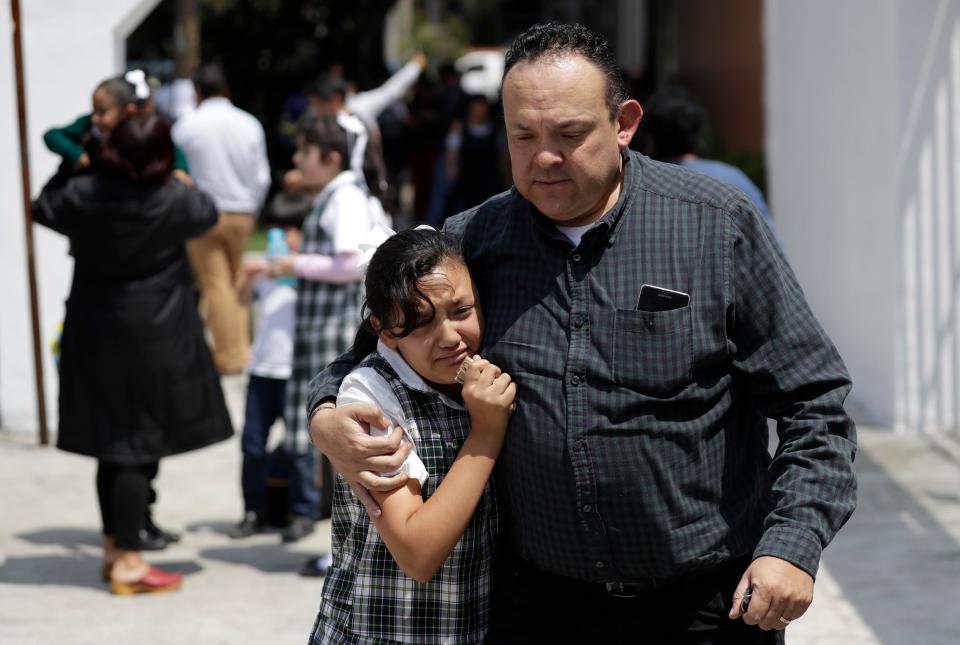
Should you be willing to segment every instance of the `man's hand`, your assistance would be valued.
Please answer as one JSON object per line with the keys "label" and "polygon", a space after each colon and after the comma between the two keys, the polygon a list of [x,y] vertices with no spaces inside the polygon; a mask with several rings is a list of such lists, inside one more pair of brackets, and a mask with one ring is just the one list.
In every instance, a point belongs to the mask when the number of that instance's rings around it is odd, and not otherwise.
{"label": "man's hand", "polygon": [[[803,615],[813,600],[814,579],[807,573],[786,560],[770,556],[762,556],[754,559],[742,577],[733,595],[733,606],[728,618],[735,619],[742,617],[745,623],[758,626],[765,631],[772,629],[782,630],[792,621]],[[753,589],[747,612],[741,614],[741,601],[748,588]]]}
{"label": "man's hand", "polygon": [[310,436],[315,444],[329,459],[334,468],[346,479],[372,516],[380,516],[380,509],[369,494],[369,489],[384,491],[392,490],[406,483],[408,476],[402,473],[391,477],[381,477],[376,473],[394,471],[401,466],[412,448],[410,442],[401,442],[403,431],[398,426],[387,436],[371,437],[368,431],[369,425],[387,429],[388,422],[379,409],[372,405],[353,404],[337,408],[322,407],[314,414],[310,422]]}

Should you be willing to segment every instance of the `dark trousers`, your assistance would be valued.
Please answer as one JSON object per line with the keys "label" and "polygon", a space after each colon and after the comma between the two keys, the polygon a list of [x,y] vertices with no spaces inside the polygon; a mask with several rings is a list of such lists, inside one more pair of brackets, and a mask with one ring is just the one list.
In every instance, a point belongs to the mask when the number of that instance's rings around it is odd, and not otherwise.
{"label": "dark trousers", "polygon": [[140,531],[143,527],[152,476],[156,474],[157,462],[138,464],[121,464],[113,462],[99,461],[96,482],[104,535],[114,535],[116,548],[127,550],[140,550]]}
{"label": "dark trousers", "polygon": [[728,618],[733,592],[749,562],[749,558],[740,558],[715,568],[694,574],[649,582],[634,589],[608,591],[602,583],[587,583],[542,572],[511,554],[501,554],[494,576],[490,626],[485,644],[490,645],[578,643],[677,645],[770,645],[783,644],[783,632],[762,630]]}
{"label": "dark trousers", "polygon": [[[245,410],[245,418],[241,444],[243,456],[242,473],[242,487],[246,512],[267,513],[267,481],[270,466],[269,457],[266,448],[270,428],[277,419],[283,418],[287,380],[264,377],[251,374],[249,378]],[[316,465],[313,448],[311,446],[305,455],[287,455],[291,469],[288,490],[289,508],[292,514],[317,518],[320,495],[314,483],[314,473]]]}
{"label": "dark trousers", "polygon": [[264,516],[267,510],[267,481],[269,465],[266,447],[270,428],[276,420],[283,417],[287,380],[263,377],[251,374],[249,378],[245,409],[245,418],[241,442],[243,458],[241,482],[246,512],[255,512]]}

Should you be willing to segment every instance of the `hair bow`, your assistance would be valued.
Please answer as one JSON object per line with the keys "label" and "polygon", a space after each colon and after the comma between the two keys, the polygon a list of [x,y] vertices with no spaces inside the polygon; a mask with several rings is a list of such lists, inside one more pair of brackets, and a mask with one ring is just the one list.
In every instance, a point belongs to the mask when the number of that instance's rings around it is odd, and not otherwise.
{"label": "hair bow", "polygon": [[144,70],[138,69],[127,71],[123,79],[134,86],[135,95],[138,100],[145,100],[149,98],[150,94],[150,89],[146,79],[146,74]]}
{"label": "hair bow", "polygon": [[[396,235],[396,231],[381,223],[377,223],[368,233],[365,240],[357,245],[360,253],[360,256],[357,267],[364,275],[376,251],[382,243],[391,237]],[[427,225],[419,225],[414,230],[424,230],[437,231],[434,227]]]}

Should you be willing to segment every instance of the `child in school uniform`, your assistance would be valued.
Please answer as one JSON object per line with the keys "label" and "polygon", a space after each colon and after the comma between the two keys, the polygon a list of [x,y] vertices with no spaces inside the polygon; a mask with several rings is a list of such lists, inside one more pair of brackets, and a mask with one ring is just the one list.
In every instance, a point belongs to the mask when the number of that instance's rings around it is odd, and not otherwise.
{"label": "child in school uniform", "polygon": [[508,375],[476,354],[481,342],[481,319],[477,294],[455,237],[431,230],[403,230],[382,243],[374,254],[365,277],[364,332],[358,334],[354,351],[367,357],[343,380],[336,405],[372,404],[382,409],[392,427],[401,426],[412,450],[400,470],[410,476],[406,485],[390,492],[371,492],[382,513],[372,519],[342,477],[337,477],[333,514],[333,563],[327,572],[320,609],[310,641],[315,645],[386,642],[480,644],[486,634],[491,568],[497,525],[495,498],[489,478],[503,441],[517,388]]}
{"label": "child in school uniform", "polygon": [[321,493],[329,495],[331,484],[318,490],[315,484],[315,450],[308,433],[309,424],[305,407],[311,379],[350,346],[360,320],[362,276],[358,266],[360,245],[375,225],[384,223],[382,208],[372,208],[372,198],[362,185],[359,177],[349,166],[350,157],[347,133],[334,116],[326,115],[302,122],[297,136],[298,148],[292,160],[301,174],[304,188],[312,196],[312,207],[304,222],[302,248],[271,265],[269,273],[272,277],[289,276],[298,278],[292,373],[286,392],[284,449],[291,461],[290,489],[291,521],[281,534],[283,542],[295,542],[311,534],[322,513]]}
{"label": "child in school uniform", "polygon": [[[289,278],[270,279],[267,275],[271,268],[271,258],[255,258],[244,263],[243,281],[239,289],[241,302],[249,305],[255,298],[260,304],[260,316],[252,347],[245,407],[245,416],[241,444],[243,454],[241,480],[244,503],[244,514],[240,522],[228,534],[233,538],[245,538],[262,531],[268,523],[268,476],[270,468],[270,455],[267,451],[267,442],[271,426],[284,415],[287,384],[292,372],[294,337],[295,307],[297,298],[296,281]],[[296,213],[289,219],[270,219],[265,221],[283,231],[283,237],[290,252],[295,254],[300,250],[302,238],[302,215]]]}

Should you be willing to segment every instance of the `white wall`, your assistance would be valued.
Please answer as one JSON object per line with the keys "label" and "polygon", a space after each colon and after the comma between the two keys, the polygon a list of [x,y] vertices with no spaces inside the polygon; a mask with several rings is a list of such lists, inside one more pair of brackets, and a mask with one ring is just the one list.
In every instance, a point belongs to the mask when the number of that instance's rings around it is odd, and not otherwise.
{"label": "white wall", "polygon": [[765,5],[767,146],[770,194],[775,219],[809,300],[849,366],[854,382],[851,407],[866,421],[908,431],[956,432],[960,409],[960,321],[957,316],[960,294],[960,133],[960,4],[955,0],[807,0],[803,2],[768,0]]}
{"label": "white wall", "polygon": [[901,304],[900,331],[895,342],[899,368],[894,424],[897,428],[933,432],[956,432],[960,421],[960,321],[957,314],[960,303],[960,116],[960,4],[954,0],[928,0],[924,2],[899,2],[897,10],[898,39],[897,90],[898,110],[902,116],[896,136],[897,227],[901,243],[901,285],[906,297]]}
{"label": "white wall", "polygon": [[[160,0],[29,0],[21,0],[21,29],[25,70],[28,134],[32,191],[34,196],[57,167],[58,158],[46,150],[41,135],[51,125],[61,125],[90,110],[90,95],[97,82],[122,70],[124,39]],[[35,431],[37,425],[28,290],[26,268],[13,49],[10,2],[0,4],[0,113],[0,176],[0,292],[0,414],[4,429]],[[63,302],[68,292],[72,266],[67,254],[67,245],[61,237],[40,227],[34,227],[39,290],[47,407],[50,429],[56,429],[57,377],[48,345],[63,314]]]}

